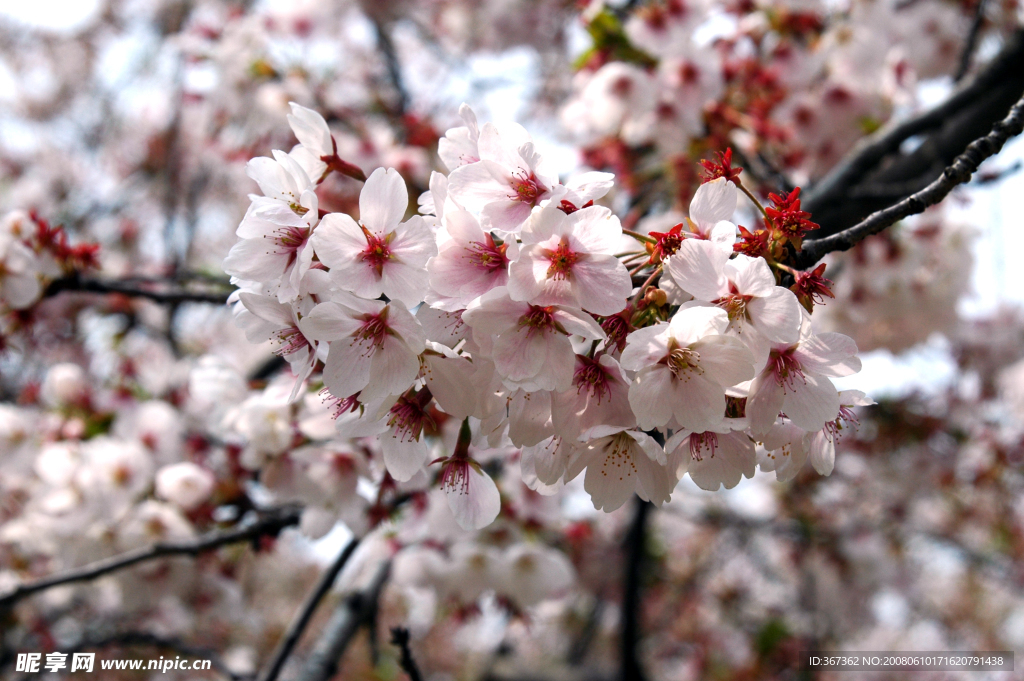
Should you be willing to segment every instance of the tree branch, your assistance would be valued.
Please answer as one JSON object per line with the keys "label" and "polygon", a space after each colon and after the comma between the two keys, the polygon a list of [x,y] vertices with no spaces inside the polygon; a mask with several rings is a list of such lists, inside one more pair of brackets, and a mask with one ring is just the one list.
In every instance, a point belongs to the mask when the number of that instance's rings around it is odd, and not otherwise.
{"label": "tree branch", "polygon": [[376,30],[378,46],[383,56],[389,79],[397,95],[397,104],[396,113],[399,118],[404,117],[408,111],[409,105],[409,95],[404,83],[400,62],[393,42],[386,26],[378,19],[374,18],[373,22]]}
{"label": "tree branch", "polygon": [[954,77],[954,82],[959,82],[966,74],[970,67],[972,58],[985,18],[985,14],[986,0],[977,0],[977,4],[975,8],[975,14],[962,51],[959,67]]}
{"label": "tree branch", "polygon": [[333,564],[324,572],[297,615],[280,641],[264,674],[259,677],[260,681],[275,681],[283,668],[285,663],[311,619],[321,601],[333,585],[337,577],[359,544],[359,538],[353,538],[343,549]]}
{"label": "tree branch", "polygon": [[107,294],[117,294],[148,299],[159,303],[174,304],[189,302],[208,303],[222,305],[226,303],[231,292],[196,291],[175,283],[161,285],[159,289],[149,288],[145,283],[134,281],[94,279],[75,275],[52,281],[45,291],[44,297],[50,297],[66,291]]}
{"label": "tree branch", "polygon": [[[884,185],[918,179],[923,185],[933,179],[930,168],[947,166],[973,140],[985,134],[1024,93],[1024,30],[1009,36],[1001,52],[942,104],[907,120],[891,124],[857,144],[847,157],[802,195],[803,209],[811,212],[822,229],[814,236],[819,239],[835,234],[856,223],[872,212],[889,206],[890,200],[853,197],[850,192],[859,184]],[[930,135],[911,153],[898,155],[901,144],[910,138],[931,131]]]}
{"label": "tree branch", "polygon": [[395,627],[391,629],[391,643],[400,648],[401,654],[400,665],[409,677],[411,681],[422,681],[423,678],[415,661],[412,655],[409,643],[410,639],[410,635],[408,629],[401,627]]}
{"label": "tree branch", "polygon": [[636,497],[634,515],[625,539],[625,555],[626,563],[624,593],[622,605],[622,619],[620,645],[621,663],[621,681],[645,681],[646,677],[640,663],[638,647],[641,639],[640,624],[640,612],[642,605],[641,587],[643,562],[646,552],[646,528],[648,517],[653,507],[651,503]]}
{"label": "tree branch", "polygon": [[20,585],[0,598],[0,613],[31,594],[61,585],[91,580],[136,564],[163,557],[183,555],[194,556],[226,545],[259,539],[264,536],[275,536],[284,528],[299,524],[301,509],[294,507],[288,507],[271,511],[267,516],[244,527],[223,532],[210,532],[196,539],[187,541],[162,542],[95,562],[91,564],[29,583]]}
{"label": "tree branch", "polygon": [[957,157],[953,164],[945,169],[940,177],[923,189],[890,207],[872,214],[858,224],[835,235],[804,243],[804,249],[797,256],[797,268],[808,268],[829,252],[846,250],[865,238],[881,231],[899,220],[911,215],[922,213],[927,207],[937,204],[958,185],[967,182],[983,161],[999,152],[1007,140],[1024,131],[1024,98],[1021,98],[1002,121],[997,122],[990,133],[970,143],[965,151]]}
{"label": "tree branch", "polygon": [[372,612],[386,582],[390,569],[390,563],[386,562],[380,566],[371,584],[362,592],[354,593],[341,602],[324,629],[323,633],[313,649],[304,671],[299,678],[305,681],[327,681],[335,675],[340,658],[360,627]]}

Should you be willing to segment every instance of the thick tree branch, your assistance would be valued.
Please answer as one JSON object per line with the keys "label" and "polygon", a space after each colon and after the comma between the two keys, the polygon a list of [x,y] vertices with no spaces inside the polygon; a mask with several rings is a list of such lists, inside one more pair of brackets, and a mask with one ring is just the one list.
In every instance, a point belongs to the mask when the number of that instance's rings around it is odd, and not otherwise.
{"label": "thick tree branch", "polygon": [[302,634],[308,625],[319,604],[333,585],[338,575],[344,567],[359,544],[359,538],[353,538],[343,549],[333,564],[324,572],[279,643],[264,674],[259,677],[260,681],[275,681]]}
{"label": "thick tree branch", "polygon": [[354,593],[341,602],[324,629],[323,633],[311,653],[305,669],[299,678],[303,681],[327,681],[335,675],[339,661],[347,647],[357,632],[374,610],[390,571],[390,563],[383,563],[370,585],[362,592]]}
{"label": "thick tree branch", "polygon": [[194,556],[226,545],[255,540],[265,536],[276,536],[282,529],[299,524],[301,509],[288,507],[269,512],[262,518],[243,527],[222,532],[211,532],[192,540],[184,541],[162,542],[95,562],[88,565],[21,585],[0,597],[0,613],[29,595],[61,585],[91,580],[136,564],[159,558],[183,555]]}
{"label": "thick tree branch", "polygon": [[408,629],[400,627],[391,628],[391,643],[400,648],[401,656],[400,661],[400,665],[409,677],[410,681],[422,681],[423,678],[415,661],[412,655],[410,647],[410,635]]}
{"label": "thick tree branch", "polygon": [[984,21],[985,17],[986,0],[977,0],[977,4],[975,8],[975,14],[962,51],[959,67],[954,77],[954,82],[959,82],[967,73],[970,67],[972,59]]}
{"label": "thick tree branch", "polygon": [[77,274],[50,282],[44,295],[48,297],[67,291],[107,294],[117,294],[133,297],[140,297],[160,303],[177,304],[188,302],[197,302],[224,305],[231,292],[222,292],[193,290],[178,283],[170,282],[154,285],[132,280],[128,281],[85,278]]}
{"label": "thick tree branch", "polygon": [[803,251],[797,255],[797,266],[802,269],[811,266],[829,252],[846,250],[865,238],[881,231],[898,221],[908,216],[921,213],[928,207],[937,204],[958,185],[967,182],[983,161],[999,152],[1007,140],[1021,133],[1024,128],[1024,98],[1021,98],[1002,121],[996,123],[988,134],[970,143],[965,151],[957,157],[953,164],[945,169],[940,177],[921,190],[890,207],[872,214],[856,225],[837,234],[821,239],[805,242]]}
{"label": "thick tree branch", "polygon": [[[907,120],[890,125],[860,142],[847,157],[803,195],[803,209],[810,211],[822,229],[813,236],[819,239],[833,235],[858,222],[871,213],[891,205],[892,197],[871,197],[872,189],[862,190],[860,197],[854,192],[857,187],[887,186],[903,182],[908,188],[918,181],[922,187],[930,182],[964,150],[971,141],[985,134],[1024,93],[1024,31],[1018,31],[1009,37],[1000,53],[972,77],[942,104]],[[910,138],[929,133],[912,152],[899,154],[901,145]]]}

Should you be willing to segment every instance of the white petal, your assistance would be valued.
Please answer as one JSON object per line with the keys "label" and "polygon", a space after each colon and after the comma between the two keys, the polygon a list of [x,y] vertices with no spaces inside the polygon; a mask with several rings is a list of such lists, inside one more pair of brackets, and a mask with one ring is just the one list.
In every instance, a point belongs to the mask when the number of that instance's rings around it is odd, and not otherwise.
{"label": "white petal", "polygon": [[700,239],[692,238],[683,241],[676,253],[671,256],[666,263],[666,267],[677,284],[696,298],[705,301],[715,301],[728,291],[727,283],[724,273],[724,267],[729,258],[729,254],[712,242]]}
{"label": "white petal", "polygon": [[382,238],[389,232],[394,231],[404,217],[408,207],[408,191],[404,180],[395,168],[378,168],[369,177],[363,187],[359,197],[360,221],[369,231]]}
{"label": "white petal", "polygon": [[696,191],[690,205],[690,218],[696,223],[709,229],[717,223],[724,220],[731,220],[732,216],[736,209],[739,197],[739,190],[733,183],[724,178],[720,178],[700,185]]}
{"label": "white petal", "polygon": [[468,466],[468,489],[464,490],[460,489],[445,488],[448,504],[459,526],[465,530],[479,530],[493,522],[500,511],[500,494],[493,480],[485,473],[477,471],[475,467]]}

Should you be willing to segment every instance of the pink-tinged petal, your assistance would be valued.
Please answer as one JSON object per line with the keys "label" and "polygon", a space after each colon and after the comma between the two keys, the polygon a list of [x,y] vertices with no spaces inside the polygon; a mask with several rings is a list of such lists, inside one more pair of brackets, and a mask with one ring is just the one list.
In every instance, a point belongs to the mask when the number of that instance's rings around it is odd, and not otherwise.
{"label": "pink-tinged petal", "polygon": [[426,336],[423,328],[415,316],[407,309],[399,305],[388,305],[387,322],[388,328],[400,338],[414,355],[419,355],[425,348]]}
{"label": "pink-tinged petal", "polygon": [[529,311],[529,304],[522,302],[517,302],[510,299],[506,288],[500,287],[487,292],[469,306],[463,314],[462,318],[464,322],[476,331],[480,331],[489,335],[496,335],[509,328],[518,324],[518,320]]}
{"label": "pink-tinged petal", "polygon": [[755,298],[747,304],[747,310],[752,322],[766,339],[775,343],[795,343],[799,336],[802,317],[801,312],[802,308],[795,296],[790,290],[775,286],[768,296]]}
{"label": "pink-tinged petal", "polygon": [[791,387],[787,386],[783,408],[786,415],[796,426],[808,431],[819,431],[826,423],[835,419],[838,415],[840,405],[838,394],[834,386],[828,378],[805,370],[803,378],[798,378],[792,382]]}
{"label": "pink-tinged petal", "polygon": [[404,439],[392,429],[378,436],[385,465],[388,471],[397,481],[402,482],[408,481],[423,469],[429,457],[429,449],[422,437],[418,440],[414,439]]}
{"label": "pink-tinged petal", "polygon": [[290,305],[281,304],[276,300],[260,295],[247,292],[240,292],[239,298],[245,307],[251,312],[262,319],[275,323],[281,328],[292,326],[294,322]]}
{"label": "pink-tinged petal", "polygon": [[625,434],[633,439],[637,444],[642,452],[647,456],[648,460],[664,465],[667,461],[667,456],[664,448],[660,445],[650,436],[645,433],[635,430],[626,430]]}
{"label": "pink-tinged petal", "polygon": [[419,363],[417,355],[401,340],[388,336],[372,356],[370,378],[361,396],[361,400],[373,402],[391,395],[400,395],[410,388],[419,375]]}
{"label": "pink-tinged petal", "polygon": [[478,403],[478,391],[474,390],[475,368],[466,358],[456,356],[452,357],[427,353],[423,357],[423,377],[437,403],[444,412],[458,419],[464,419],[475,411]]}
{"label": "pink-tinged petal", "polygon": [[581,259],[574,264],[570,280],[579,306],[588,311],[600,315],[610,315],[618,313],[626,306],[627,300],[632,290],[632,282],[626,269],[619,260],[610,255],[592,255]]}
{"label": "pink-tinged petal", "polygon": [[468,333],[468,327],[462,320],[462,311],[451,312],[430,307],[423,304],[417,311],[415,317],[423,329],[424,337],[448,347],[455,347]]}
{"label": "pink-tinged petal", "polygon": [[468,483],[465,488],[446,486],[445,490],[449,507],[460,527],[466,531],[482,529],[493,522],[500,511],[500,494],[493,480],[487,475],[473,466],[468,466]]}
{"label": "pink-tinged petal", "polygon": [[529,384],[532,389],[539,389],[556,391],[560,392],[566,390],[571,386],[574,373],[574,354],[571,342],[566,336],[557,333],[547,345],[547,355],[540,371]]}
{"label": "pink-tinged petal", "polygon": [[640,448],[635,445],[630,446],[631,440],[617,436],[611,436],[597,441],[588,457],[589,461],[584,482],[584,490],[589,493],[596,509],[610,512],[620,508],[636,491],[636,467],[632,447]]}
{"label": "pink-tinged petal", "polygon": [[448,234],[452,240],[463,245],[484,241],[485,235],[476,218],[466,210],[456,210],[445,214],[444,223]]}
{"label": "pink-tinged petal", "polygon": [[[459,167],[450,174],[448,180],[448,196],[469,211],[478,212],[487,204],[497,201],[507,201],[511,191],[509,184],[510,174],[495,164],[482,161]],[[496,180],[495,173],[500,174]]]}
{"label": "pink-tinged petal", "polygon": [[647,457],[641,455],[636,457],[636,471],[639,487],[637,493],[659,507],[668,502],[678,482],[673,469],[666,463],[659,463]]}
{"label": "pink-tinged petal", "polygon": [[248,162],[246,168],[246,174],[257,182],[264,196],[290,203],[298,203],[301,193],[301,189],[295,180],[277,160],[266,157],[255,157]]}
{"label": "pink-tinged petal", "polygon": [[[543,255],[543,247],[539,245],[525,247],[518,260],[510,264],[508,279],[508,295],[514,300],[540,305],[563,304],[574,304],[570,283],[566,280],[553,282],[557,286],[549,287],[547,272],[551,262]],[[543,293],[544,300],[556,298],[556,302],[542,302],[541,297]]]}
{"label": "pink-tinged petal", "polygon": [[508,404],[509,437],[517,447],[527,447],[536,445],[551,436],[552,430],[549,421],[551,406],[551,393],[546,391],[527,392],[519,389],[512,396]]}
{"label": "pink-tinged petal", "polygon": [[390,299],[397,300],[409,307],[413,307],[422,301],[424,296],[428,289],[429,277],[428,273],[423,267],[410,266],[400,262],[390,262],[385,264],[382,271],[381,286],[383,294]]}
{"label": "pink-tinged petal", "polygon": [[572,235],[571,242],[573,246],[590,253],[596,254],[613,255],[618,251],[622,236],[622,229],[619,219],[612,214],[610,210],[602,206],[593,206],[576,211],[567,217],[567,223]]}
{"label": "pink-tinged petal", "polygon": [[489,203],[481,209],[481,223],[486,229],[512,233],[518,233],[526,221],[530,218],[531,206],[525,202],[511,200],[507,198]]}
{"label": "pink-tinged petal", "polygon": [[435,238],[426,221],[421,216],[413,216],[395,230],[393,239],[389,245],[389,250],[392,258],[403,264],[422,269],[430,257],[436,255],[437,249]]}
{"label": "pink-tinged petal", "polygon": [[669,323],[659,322],[654,325],[633,331],[627,336],[626,345],[620,357],[621,366],[625,369],[632,371],[638,371],[649,365],[656,364],[668,354]]}
{"label": "pink-tinged petal", "polygon": [[763,258],[755,258],[742,254],[738,254],[733,258],[725,263],[724,270],[727,279],[734,284],[739,294],[749,296],[762,297],[770,295],[776,287],[775,280],[767,263]]}
{"label": "pink-tinged petal", "polygon": [[728,314],[723,310],[717,307],[700,305],[692,303],[683,307],[675,314],[670,323],[669,334],[681,345],[688,345],[709,335],[723,334],[729,326]]}
{"label": "pink-tinged petal", "polygon": [[507,123],[499,125],[492,123],[487,123],[480,129],[478,145],[481,159],[512,168],[524,165],[524,161],[520,155],[519,148],[531,142],[530,134],[520,125],[515,123]]}
{"label": "pink-tinged petal", "polygon": [[856,356],[857,350],[856,343],[849,337],[839,333],[829,332],[810,337],[801,341],[795,355],[805,369],[814,372],[827,376],[848,376],[861,371],[861,360]]}
{"label": "pink-tinged petal", "polygon": [[640,370],[630,387],[628,394],[629,402],[640,428],[647,430],[666,425],[672,416],[672,407],[671,400],[675,378],[669,369],[662,365],[653,365]]}
{"label": "pink-tinged petal", "polygon": [[808,458],[811,434],[790,423],[775,425],[764,439],[765,454],[757,456],[760,468],[764,471],[770,471],[774,470],[778,481],[785,482],[794,478],[799,472]]}
{"label": "pink-tinged petal", "polygon": [[515,383],[529,380],[536,377],[546,362],[551,332],[537,332],[526,325],[503,333],[495,340],[493,354],[498,372],[505,378]]}
{"label": "pink-tinged petal", "polygon": [[734,337],[721,335],[706,337],[688,346],[699,354],[699,364],[706,378],[724,387],[728,387],[753,378],[755,373],[753,355],[743,342]]}
{"label": "pink-tinged petal", "polygon": [[721,221],[731,219],[736,209],[739,197],[739,190],[735,185],[724,178],[717,179],[700,185],[695,193],[690,205],[690,218],[699,225],[710,228]]}
{"label": "pink-tinged petal", "polygon": [[378,237],[383,238],[388,233],[394,231],[404,217],[408,207],[408,191],[404,180],[395,168],[378,168],[369,177],[363,187],[359,197],[360,219],[361,224]]}
{"label": "pink-tinged petal", "polygon": [[[361,321],[354,318],[352,311],[338,303],[329,301],[319,304],[311,310],[309,314],[298,322],[299,329],[309,338],[318,341],[331,341],[347,339],[357,332],[362,325]],[[353,393],[347,393],[342,397],[346,397]]]}
{"label": "pink-tinged petal", "polygon": [[812,435],[809,447],[809,458],[812,465],[819,474],[825,476],[829,476],[834,469],[835,457],[835,444],[833,439],[826,430],[822,430]]}
{"label": "pink-tinged petal", "polygon": [[720,425],[724,417],[726,403],[724,389],[719,385],[707,379],[695,371],[687,371],[684,378],[675,378],[671,393],[661,397],[670,401],[673,415],[680,426],[697,432],[711,430]]}
{"label": "pink-tinged petal", "polygon": [[543,243],[555,236],[559,237],[572,231],[568,224],[568,218],[563,211],[552,207],[544,207],[532,212],[530,218],[524,227],[520,235],[524,246]]}
{"label": "pink-tinged petal", "polygon": [[869,406],[877,403],[873,400],[868,398],[864,392],[859,390],[844,390],[839,392],[840,404],[847,406]]}
{"label": "pink-tinged petal", "polygon": [[279,247],[271,239],[254,238],[240,240],[233,245],[223,265],[225,272],[232,276],[251,281],[273,282],[281,279],[292,255]]}
{"label": "pink-tinged petal", "polygon": [[315,111],[293,102],[289,102],[291,111],[287,118],[291,129],[301,144],[317,155],[326,155],[331,153],[333,145],[331,133],[327,124],[323,117]]}
{"label": "pink-tinged petal", "polygon": [[683,241],[677,252],[667,260],[666,267],[677,284],[696,298],[705,301],[714,301],[729,291],[724,274],[724,267],[729,257],[729,253],[724,251],[713,243],[705,240],[691,238]]}
{"label": "pink-tinged petal", "polygon": [[716,492],[723,484],[727,490],[735,487],[743,477],[752,478],[755,472],[756,462],[756,455],[753,443],[744,434],[716,434],[715,438],[717,444],[712,451],[707,446],[701,449],[701,460],[691,459],[687,471],[694,482],[703,489]]}
{"label": "pink-tinged petal", "polygon": [[737,232],[736,225],[730,221],[724,220],[714,225],[710,232],[709,240],[727,252],[732,252],[734,244],[736,240]]}
{"label": "pink-tinged petal", "polygon": [[[544,485],[550,487],[556,485],[565,473],[573,450],[572,443],[565,441],[561,438],[552,436],[534,445],[522,448],[522,465],[525,474],[527,469],[532,470],[538,481]],[[545,493],[538,489],[541,494]],[[556,490],[552,489],[552,493]]]}
{"label": "pink-tinged petal", "polygon": [[785,397],[785,393],[782,386],[776,381],[773,374],[768,370],[758,375],[751,384],[745,411],[746,416],[750,423],[751,432],[755,437],[762,436],[770,431],[782,408]]}
{"label": "pink-tinged petal", "polygon": [[579,335],[592,340],[602,340],[607,337],[605,333],[591,316],[579,310],[570,307],[558,306],[552,312],[553,320],[570,334]]}
{"label": "pink-tinged petal", "polygon": [[367,348],[348,339],[341,339],[330,344],[328,357],[323,374],[324,383],[333,396],[340,397],[348,397],[364,389],[369,381],[371,372],[371,359],[367,352]]}
{"label": "pink-tinged petal", "polygon": [[359,226],[349,215],[338,213],[331,213],[322,218],[310,239],[317,257],[329,268],[349,268],[356,263],[361,263],[362,255],[368,246],[366,238]]}
{"label": "pink-tinged petal", "polygon": [[271,233],[281,227],[297,227],[308,228],[313,217],[306,214],[300,215],[289,205],[275,199],[253,195],[251,203],[235,234],[242,238],[257,238]]}

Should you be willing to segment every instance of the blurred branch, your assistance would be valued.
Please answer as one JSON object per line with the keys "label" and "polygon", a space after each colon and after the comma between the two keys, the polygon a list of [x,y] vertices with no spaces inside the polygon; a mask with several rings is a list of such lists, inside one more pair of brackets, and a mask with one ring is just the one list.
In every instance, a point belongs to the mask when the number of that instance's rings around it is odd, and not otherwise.
{"label": "blurred branch", "polygon": [[[171,283],[158,284],[154,282],[150,284],[129,280],[107,280],[82,277],[76,274],[51,282],[45,292],[44,297],[50,297],[66,291],[106,294],[117,294],[148,299],[158,303],[177,304],[188,302],[197,302],[223,305],[227,302],[230,292],[198,291],[189,289],[187,284]],[[159,289],[149,287],[153,285],[159,286]]]}
{"label": "blurred branch", "polygon": [[643,563],[646,552],[646,528],[648,518],[653,507],[651,503],[636,497],[634,515],[625,539],[624,549],[626,562],[620,645],[621,665],[621,681],[644,681],[646,677],[640,663],[638,647],[641,639],[640,625],[642,602],[641,592]]}
{"label": "blurred branch", "polygon": [[810,267],[828,252],[847,250],[868,236],[878,233],[899,220],[911,215],[922,213],[927,207],[937,204],[957,186],[968,181],[984,160],[998,153],[1008,139],[1024,131],[1024,98],[1021,98],[1002,121],[996,123],[990,133],[970,143],[965,151],[952,164],[944,170],[941,176],[926,187],[888,208],[875,212],[855,226],[823,239],[805,242],[803,251],[796,255],[797,268]]}
{"label": "blurred branch", "polygon": [[408,111],[410,98],[404,82],[399,59],[393,42],[386,26],[378,19],[374,18],[373,22],[376,30],[378,47],[383,57],[388,76],[392,86],[396,92],[397,98],[397,106],[396,115],[400,118],[404,117]]}
{"label": "blurred branch", "polygon": [[264,674],[259,677],[260,681],[275,681],[302,634],[308,625],[319,604],[333,585],[338,575],[344,567],[359,544],[359,538],[353,538],[342,550],[332,565],[324,572],[286,632],[280,641]]}
{"label": "blurred branch", "polygon": [[61,585],[91,580],[136,564],[163,557],[184,555],[193,556],[231,544],[256,540],[265,536],[276,536],[282,529],[299,524],[301,510],[295,506],[271,510],[262,518],[243,527],[222,532],[211,532],[193,540],[162,542],[95,562],[91,564],[32,582],[20,585],[0,598],[0,613],[29,595]]}
{"label": "blurred branch", "polygon": [[409,677],[411,681],[422,681],[423,678],[413,657],[409,646],[410,636],[408,629],[400,627],[391,628],[391,643],[400,648],[401,654],[400,665]]}
{"label": "blurred branch", "polygon": [[320,638],[311,653],[305,669],[299,678],[305,681],[327,681],[336,675],[339,661],[350,642],[375,608],[390,571],[390,563],[386,562],[381,565],[369,586],[363,591],[352,594],[342,601],[326,625]]}
{"label": "blurred branch", "polygon": [[[822,228],[814,235],[817,240],[836,234],[856,224],[872,213],[890,206],[893,198],[885,197],[855,196],[858,185],[881,186],[919,181],[923,187],[937,178],[943,168],[949,166],[971,142],[985,135],[1024,94],[1024,31],[1017,31],[1008,37],[1000,53],[962,85],[942,104],[909,119],[889,125],[863,140],[823,178],[803,193],[803,209],[811,212]],[[913,151],[900,154],[901,145],[910,138],[928,133]]]}
{"label": "blurred branch", "polygon": [[975,8],[975,14],[962,51],[959,67],[954,77],[954,82],[960,82],[968,71],[970,67],[972,59],[984,21],[985,17],[986,0],[977,0],[977,4]]}

